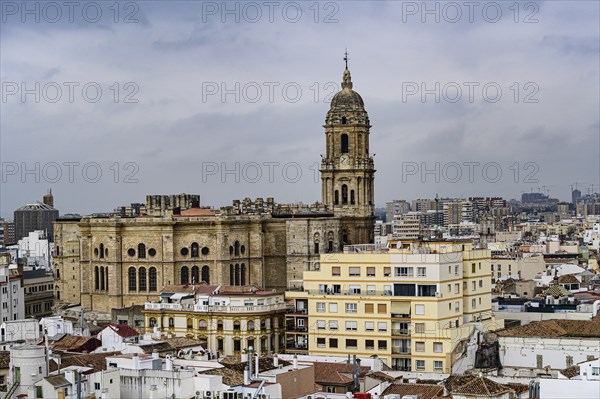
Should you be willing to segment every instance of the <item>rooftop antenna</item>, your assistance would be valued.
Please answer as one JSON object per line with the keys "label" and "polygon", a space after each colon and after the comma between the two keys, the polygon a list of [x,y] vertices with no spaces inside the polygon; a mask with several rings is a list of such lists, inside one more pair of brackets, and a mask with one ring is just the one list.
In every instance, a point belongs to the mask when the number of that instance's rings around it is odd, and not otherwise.
{"label": "rooftop antenna", "polygon": [[343,60],[345,61],[345,66],[347,70],[348,68],[348,59],[349,61],[347,49],[346,47]]}

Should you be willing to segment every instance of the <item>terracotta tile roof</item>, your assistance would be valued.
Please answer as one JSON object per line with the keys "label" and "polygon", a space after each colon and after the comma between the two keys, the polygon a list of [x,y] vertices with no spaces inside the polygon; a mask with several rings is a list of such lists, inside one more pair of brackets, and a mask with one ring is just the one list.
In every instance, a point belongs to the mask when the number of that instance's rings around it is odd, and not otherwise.
{"label": "terracotta tile roof", "polygon": [[0,369],[7,369],[9,368],[10,360],[10,352],[8,351],[0,351]]}
{"label": "terracotta tile roof", "polygon": [[369,377],[382,381],[392,382],[396,380],[401,377],[393,377],[381,371],[378,371],[374,372],[370,372],[366,375]]}
{"label": "terracotta tile roof", "polygon": [[157,343],[143,344],[137,346],[146,354],[151,354],[155,349],[159,353],[167,354],[172,353],[178,350],[168,342],[155,342]]}
{"label": "terracotta tile roof", "polygon": [[387,395],[398,395],[403,396],[410,395],[414,395],[419,397],[419,399],[433,399],[438,397],[442,395],[444,387],[442,385],[422,384],[392,384],[384,390],[380,396],[383,397]]}
{"label": "terracotta tile roof", "polygon": [[[106,370],[107,366],[106,358],[120,354],[120,352],[103,352],[101,353],[86,354],[76,353],[63,353],[61,356],[61,369],[71,366],[77,366],[92,367],[95,372]],[[50,371],[57,371],[58,367],[57,363],[51,359],[49,364],[50,366]]]}
{"label": "terracotta tile roof", "polygon": [[243,385],[244,382],[243,373],[226,367],[217,368],[200,372],[200,374],[214,375],[218,375],[222,377],[223,384],[230,386],[234,386]]}
{"label": "terracotta tile roof", "polygon": [[563,370],[561,370],[561,374],[570,379],[574,377],[579,375],[580,371],[580,367],[578,365],[574,365]]}
{"label": "terracotta tile roof", "polygon": [[187,348],[199,346],[204,346],[206,342],[197,339],[185,337],[173,337],[165,339],[165,341],[177,350]]}
{"label": "terracotta tile roof", "polygon": [[[87,352],[91,352],[101,346],[101,341],[94,337],[87,337],[71,335],[64,335],[58,340],[53,342],[49,342],[49,347],[54,351],[64,351],[81,352],[85,351]],[[43,346],[43,343],[39,344]]]}
{"label": "terracotta tile roof", "polygon": [[[352,376],[354,365],[351,363],[340,363],[318,362],[313,363],[315,372],[315,383],[322,385],[345,385],[353,382]],[[359,378],[363,378],[370,371],[370,367],[361,366],[359,370]]]}
{"label": "terracotta tile roof", "polygon": [[474,396],[492,397],[502,393],[508,392],[512,389],[505,385],[497,383],[485,377],[474,377],[469,381],[462,385],[456,387],[451,390],[451,394],[456,394]]}
{"label": "terracotta tile roof", "polygon": [[545,297],[549,295],[553,296],[555,298],[559,298],[568,296],[572,293],[571,292],[563,287],[555,284],[551,284],[547,289],[542,292],[541,297]]}
{"label": "terracotta tile roof", "polygon": [[217,285],[210,285],[204,282],[197,284],[173,285],[167,285],[162,288],[161,293],[187,293],[191,295],[194,294],[211,294],[215,292],[219,286]]}
{"label": "terracotta tile roof", "polygon": [[528,385],[524,384],[516,383],[507,383],[503,385],[505,385],[512,389],[513,390],[517,393],[521,393],[521,394],[529,391],[529,389]]}
{"label": "terracotta tile roof", "polygon": [[[245,368],[248,362],[241,362],[239,358],[232,356],[221,359],[219,363],[225,367],[203,371],[201,374],[218,375],[222,376],[223,383],[230,386],[243,385],[244,381],[243,374]],[[276,368],[273,364],[273,357],[261,357],[259,360],[259,372],[265,372]],[[291,363],[281,359],[279,359],[279,364],[285,366],[290,365]]]}
{"label": "terracotta tile roof", "polygon": [[565,274],[567,275],[563,275],[558,278],[558,283],[577,284],[581,283],[580,282],[576,277],[574,274]]}
{"label": "terracotta tile roof", "polygon": [[104,327],[104,329],[109,328],[113,330],[116,334],[124,338],[129,337],[135,337],[140,335],[140,333],[136,330],[126,324],[108,324],[108,325]]}
{"label": "terracotta tile roof", "polygon": [[529,324],[512,328],[497,331],[496,334],[502,337],[525,337],[529,336],[544,337],[600,337],[600,317],[596,317],[590,321],[582,320],[549,320],[529,323]]}

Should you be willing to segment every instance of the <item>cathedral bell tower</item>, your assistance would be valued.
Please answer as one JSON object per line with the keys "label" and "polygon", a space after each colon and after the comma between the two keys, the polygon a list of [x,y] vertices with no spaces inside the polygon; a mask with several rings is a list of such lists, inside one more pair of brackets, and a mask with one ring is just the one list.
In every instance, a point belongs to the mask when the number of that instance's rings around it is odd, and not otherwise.
{"label": "cathedral bell tower", "polygon": [[340,241],[344,243],[368,243],[373,242],[374,215],[374,176],[375,172],[373,158],[369,151],[370,122],[361,97],[353,88],[350,72],[347,65],[348,58],[345,54],[346,68],[343,74],[342,90],[334,95],[324,124],[326,139],[326,153],[322,158],[321,166],[322,194],[322,201],[338,216],[342,217],[346,226],[341,233]]}

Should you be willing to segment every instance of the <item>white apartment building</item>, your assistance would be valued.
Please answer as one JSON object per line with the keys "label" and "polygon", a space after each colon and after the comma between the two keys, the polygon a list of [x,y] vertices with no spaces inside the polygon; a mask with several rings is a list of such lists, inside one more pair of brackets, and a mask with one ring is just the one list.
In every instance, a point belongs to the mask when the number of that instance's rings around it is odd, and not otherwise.
{"label": "white apartment building", "polygon": [[16,264],[10,264],[10,256],[7,252],[0,254],[0,322],[5,322],[11,320],[25,319],[25,308],[24,291],[21,285],[21,279]]}

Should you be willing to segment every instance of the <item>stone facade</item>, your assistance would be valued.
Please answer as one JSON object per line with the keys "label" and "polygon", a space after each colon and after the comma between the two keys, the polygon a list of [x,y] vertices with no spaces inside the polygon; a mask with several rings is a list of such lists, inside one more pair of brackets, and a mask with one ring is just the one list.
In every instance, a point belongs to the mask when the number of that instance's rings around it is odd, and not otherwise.
{"label": "stone facade", "polygon": [[109,313],[112,308],[121,308],[153,300],[164,285],[206,282],[211,284],[242,285],[254,284],[261,287],[281,289],[302,284],[302,272],[318,261],[321,253],[340,251],[344,244],[373,242],[374,236],[373,158],[369,154],[369,121],[360,96],[352,90],[349,72],[346,68],[341,91],[334,97],[326,119],[327,155],[322,164],[323,202],[311,205],[293,204],[277,204],[272,198],[235,200],[232,205],[216,210],[199,207],[199,196],[182,194],[175,196],[149,196],[139,215],[128,217],[114,215],[85,217],[80,220],[58,220],[55,224],[55,241],[58,249],[55,259],[56,303],[82,303],[83,309]]}

